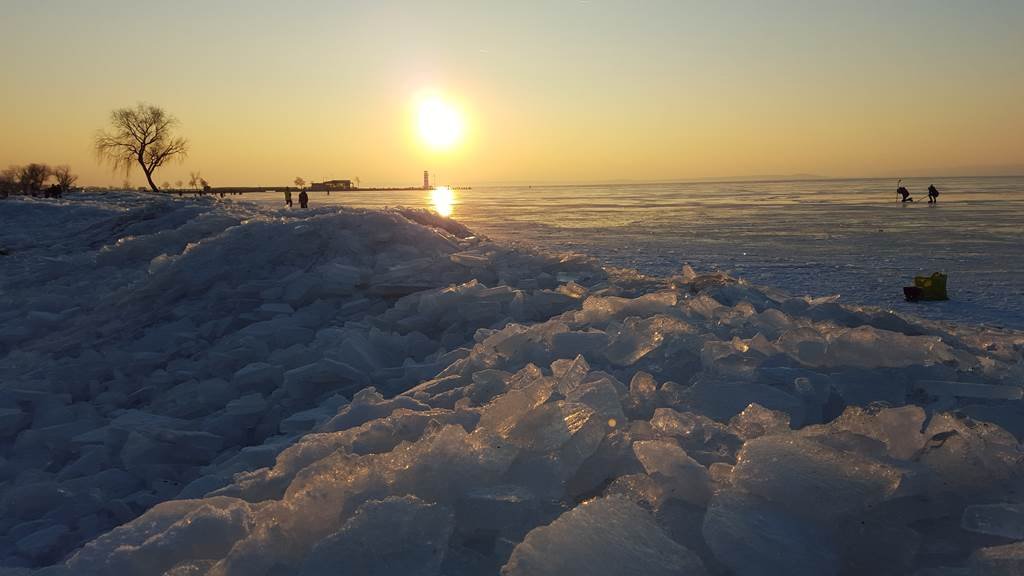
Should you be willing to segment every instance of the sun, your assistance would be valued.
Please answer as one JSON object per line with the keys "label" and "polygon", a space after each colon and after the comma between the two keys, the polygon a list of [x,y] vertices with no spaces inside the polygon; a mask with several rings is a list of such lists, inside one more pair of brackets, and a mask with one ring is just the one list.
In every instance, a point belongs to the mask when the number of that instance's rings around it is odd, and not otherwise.
{"label": "sun", "polygon": [[431,97],[420,103],[418,119],[420,135],[424,142],[431,148],[437,150],[445,150],[451,148],[458,143],[462,136],[463,130],[463,122],[459,111],[453,106],[439,97]]}

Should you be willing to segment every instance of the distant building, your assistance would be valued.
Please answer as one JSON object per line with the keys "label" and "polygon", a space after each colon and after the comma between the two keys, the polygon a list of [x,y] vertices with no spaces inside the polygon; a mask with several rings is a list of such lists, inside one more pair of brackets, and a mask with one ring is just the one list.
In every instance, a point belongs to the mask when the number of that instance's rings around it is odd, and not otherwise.
{"label": "distant building", "polygon": [[347,179],[340,180],[332,180],[321,182],[311,182],[309,189],[311,191],[345,191],[353,189],[352,181]]}

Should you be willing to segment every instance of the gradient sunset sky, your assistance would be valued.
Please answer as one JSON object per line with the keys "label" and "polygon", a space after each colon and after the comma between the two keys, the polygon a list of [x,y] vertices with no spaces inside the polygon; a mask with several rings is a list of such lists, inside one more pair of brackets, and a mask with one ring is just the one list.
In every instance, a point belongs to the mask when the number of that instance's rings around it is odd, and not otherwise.
{"label": "gradient sunset sky", "polygon": [[[160,105],[178,117],[192,147],[188,160],[156,173],[157,182],[182,180],[198,169],[214,185],[281,185],[300,175],[308,180],[359,177],[363,185],[413,185],[427,168],[449,183],[663,180],[777,174],[812,173],[835,177],[1019,173],[1024,170],[1024,11],[1023,1],[734,1],[730,2],[648,1],[279,1],[1,0],[0,61],[5,79],[0,95],[0,167],[36,161],[71,165],[83,184],[120,183],[125,177],[97,164],[90,143],[112,109],[142,101]],[[415,132],[418,100],[428,93],[441,95],[461,112],[467,130],[455,148],[441,152],[429,149]],[[145,184],[138,171],[130,181]]]}

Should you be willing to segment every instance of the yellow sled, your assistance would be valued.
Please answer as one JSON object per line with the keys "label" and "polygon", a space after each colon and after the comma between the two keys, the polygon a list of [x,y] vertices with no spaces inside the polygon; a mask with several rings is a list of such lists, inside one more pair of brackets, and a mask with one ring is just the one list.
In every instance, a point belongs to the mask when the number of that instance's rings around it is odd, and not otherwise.
{"label": "yellow sled", "polygon": [[914,278],[914,288],[909,287],[904,289],[904,293],[908,300],[914,301],[919,300],[948,300],[947,289],[947,275],[939,272],[935,272],[930,276],[918,276]]}

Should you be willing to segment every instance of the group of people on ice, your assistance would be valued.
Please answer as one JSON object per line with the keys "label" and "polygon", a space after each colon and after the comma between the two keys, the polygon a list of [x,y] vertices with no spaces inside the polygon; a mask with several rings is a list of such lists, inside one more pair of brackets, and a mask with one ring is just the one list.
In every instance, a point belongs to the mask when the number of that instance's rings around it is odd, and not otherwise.
{"label": "group of people on ice", "polygon": [[[304,209],[308,207],[308,195],[305,190],[301,190],[298,196],[300,207]],[[292,192],[289,190],[285,190],[284,193],[285,198],[285,202],[288,207],[293,207]]]}
{"label": "group of people on ice", "polygon": [[[914,201],[910,194],[909,190],[906,187],[902,186],[900,181],[897,188],[897,194],[901,196],[901,202],[905,203]],[[937,203],[939,192],[937,188],[933,185],[929,185],[928,190],[928,203]]]}

